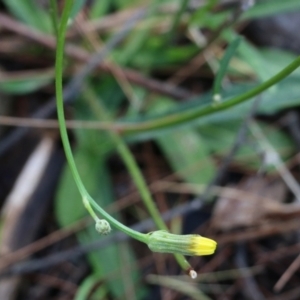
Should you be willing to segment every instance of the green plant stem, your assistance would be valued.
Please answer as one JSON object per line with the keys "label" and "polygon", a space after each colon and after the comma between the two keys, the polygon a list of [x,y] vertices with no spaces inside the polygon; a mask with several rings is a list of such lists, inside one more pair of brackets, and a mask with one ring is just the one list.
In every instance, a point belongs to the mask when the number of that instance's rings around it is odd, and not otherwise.
{"label": "green plant stem", "polygon": [[192,109],[175,113],[170,114],[170,115],[146,121],[140,122],[116,122],[110,126],[105,126],[109,124],[104,124],[105,129],[115,130],[123,134],[128,134],[139,133],[157,129],[161,129],[167,127],[184,123],[206,115],[212,114],[229,108],[242,103],[258,95],[277,83],[282,80],[290,74],[300,66],[300,56],[290,64],[281,71],[271,78],[263,83],[248,91],[240,95],[231,98],[222,102],[217,105],[213,103],[197,108],[193,107]]}
{"label": "green plant stem", "polygon": [[83,197],[82,200],[84,205],[86,209],[94,220],[96,223],[99,219],[92,207],[90,203],[86,197]]}
{"label": "green plant stem", "polygon": [[[63,102],[63,88],[62,84],[63,76],[63,65],[64,51],[65,35],[67,27],[68,18],[70,14],[73,4],[73,0],[66,0],[64,9],[62,14],[61,21],[58,27],[55,70],[56,74],[55,87],[56,85],[56,101],[59,126],[62,141],[67,160],[72,173],[74,179],[79,191],[84,201],[88,201],[91,206],[95,208],[103,218],[110,222],[113,226],[127,234],[132,237],[140,241],[147,243],[148,238],[146,234],[143,234],[133,230],[119,222],[101,208],[95,201],[88,193],[85,188],[78,171],[75,163],[68,137],[65,120]],[[93,217],[96,215],[92,215]]]}
{"label": "green plant stem", "polygon": [[159,212],[157,209],[146,183],[144,178],[131,152],[127,146],[120,137],[118,134],[112,133],[112,138],[117,147],[118,151],[124,162],[135,184],[148,211],[157,227],[161,230],[168,230],[168,229]]}
{"label": "green plant stem", "polygon": [[[110,132],[110,136],[115,144],[117,149],[125,164],[140,194],[144,204],[158,229],[163,230],[169,230],[165,223],[160,214],[156,206],[146,183],[144,177],[139,168],[133,155],[128,147],[119,135],[115,132]],[[85,96],[87,100],[91,106],[92,110],[97,116],[99,118],[109,122],[113,122],[112,121],[106,109],[102,103],[98,101],[96,96],[91,88],[85,88]],[[191,268],[191,267],[186,260],[183,255],[175,254],[175,257],[179,265],[186,271]]]}
{"label": "green plant stem", "polygon": [[258,95],[282,80],[294,71],[300,66],[300,56],[281,71],[263,83],[248,91],[240,95],[228,99],[224,99],[224,101],[217,104],[213,102],[210,104],[204,105],[198,108],[193,107],[193,108],[170,114],[163,117],[155,117],[149,120],[140,122],[119,122],[117,121],[113,123],[105,121],[103,122],[97,122],[97,128],[102,130],[118,132],[121,135],[128,135],[137,133],[141,133],[157,129],[160,129],[182,124],[186,122],[194,120],[202,116],[209,115],[229,108],[242,103]]}

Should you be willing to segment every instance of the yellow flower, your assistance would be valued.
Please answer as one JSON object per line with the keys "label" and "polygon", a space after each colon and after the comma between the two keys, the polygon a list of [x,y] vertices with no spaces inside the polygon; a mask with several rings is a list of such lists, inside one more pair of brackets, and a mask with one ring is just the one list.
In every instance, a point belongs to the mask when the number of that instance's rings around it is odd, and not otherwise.
{"label": "yellow flower", "polygon": [[180,235],[172,234],[166,231],[161,230],[149,233],[148,246],[153,252],[168,253],[176,253],[188,256],[196,256],[209,255],[214,253],[217,245],[216,241],[195,234],[187,235]]}
{"label": "yellow flower", "polygon": [[191,235],[191,240],[190,251],[196,254],[193,255],[201,255],[199,256],[206,255],[210,255],[214,253],[216,248],[217,244],[214,240],[200,236],[201,235]]}

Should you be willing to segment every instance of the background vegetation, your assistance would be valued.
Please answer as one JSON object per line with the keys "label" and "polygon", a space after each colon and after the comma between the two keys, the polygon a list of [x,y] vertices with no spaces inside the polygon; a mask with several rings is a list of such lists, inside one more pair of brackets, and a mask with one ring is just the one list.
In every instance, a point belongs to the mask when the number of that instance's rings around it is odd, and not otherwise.
{"label": "background vegetation", "polygon": [[[0,194],[2,208],[0,258],[0,299],[299,299],[299,229],[300,198],[298,158],[299,140],[300,69],[288,74],[299,65],[300,40],[296,33],[300,4],[297,0],[225,1],[167,1],[114,0],[108,1],[76,1],[67,34],[64,71],[64,96],[68,127],[77,166],[87,189],[100,205],[125,224],[143,232],[149,232],[155,228],[128,171],[120,143],[128,145],[171,232],[180,234],[195,233],[215,239],[219,246],[215,256],[189,258],[189,262],[198,273],[198,279],[193,281],[184,275],[172,255],[154,254],[144,245],[132,240],[115,230],[107,237],[100,237],[84,208],[64,156],[60,141],[55,111],[54,64],[57,24],[64,2],[32,1],[5,0],[1,3],[0,22],[0,93],[1,97]],[[51,10],[59,11],[58,20],[51,18]]]}

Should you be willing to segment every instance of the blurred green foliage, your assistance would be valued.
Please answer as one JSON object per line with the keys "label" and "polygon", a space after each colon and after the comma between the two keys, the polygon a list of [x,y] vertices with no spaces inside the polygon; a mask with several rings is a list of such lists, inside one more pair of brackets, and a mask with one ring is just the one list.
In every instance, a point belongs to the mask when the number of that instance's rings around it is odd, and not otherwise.
{"label": "blurred green foliage", "polygon": [[[215,9],[221,1],[209,0],[197,7],[189,6],[191,1],[148,1],[134,0],[84,1],[77,1],[74,10],[74,17],[84,10],[89,18],[94,21],[138,8],[148,9],[147,15],[121,44],[110,52],[109,59],[119,68],[133,68],[145,75],[164,80],[188,64],[193,57],[205,52],[205,47],[210,35],[225,22],[233,13],[232,9],[223,8]],[[137,124],[163,116],[169,116],[175,112],[179,114],[211,103],[213,93],[212,89],[215,75],[222,72],[218,88],[222,100],[245,92],[260,82],[267,80],[297,57],[293,54],[283,50],[257,48],[244,38],[230,53],[230,61],[222,61],[225,50],[238,36],[233,25],[229,28],[225,26],[219,34],[216,44],[223,54],[210,57],[198,71],[196,77],[187,75],[183,88],[196,87],[196,95],[191,99],[178,101],[170,97],[158,95],[140,86],[130,85],[130,92],[124,92],[124,86],[110,74],[103,74],[89,77],[87,81],[95,94],[99,96],[98,101],[103,101],[111,116],[117,121],[129,122]],[[252,107],[254,98],[243,104],[168,128],[160,128],[150,131],[133,133],[124,137],[130,145],[140,143],[146,140],[151,140],[158,146],[173,172],[178,174],[184,182],[207,184],[214,178],[218,167],[216,158],[225,156],[230,150],[234,142],[238,129]],[[123,299],[128,290],[135,290],[134,297],[141,300],[146,288],[140,283],[141,274],[136,266],[137,262],[134,252],[129,243],[117,243],[99,251],[94,251],[87,256],[91,269],[91,274],[80,285],[76,299],[86,299],[93,291],[93,295],[88,299],[106,299],[110,294],[116,299]],[[76,163],[85,185],[91,194],[102,206],[106,207],[115,202],[115,193],[107,163],[109,158],[116,150],[106,132],[81,129],[75,131],[76,146],[74,151]],[[288,77],[262,94],[257,114],[269,116],[300,104],[300,71],[298,70]],[[68,168],[66,167],[56,196],[55,211],[60,226],[65,227],[85,217],[86,213]],[[47,5],[41,6],[35,1],[3,0],[4,4],[11,14],[26,25],[48,34],[53,33]],[[52,81],[54,75],[46,70],[25,78],[11,78],[0,82],[0,90],[6,93],[21,94],[30,93],[40,89]],[[241,16],[241,20],[260,18],[283,12],[300,10],[299,0],[273,1],[260,1]],[[262,128],[266,132],[270,142],[283,159],[288,159],[295,151],[293,143],[284,131],[271,124],[260,123]],[[261,163],[259,154],[253,145],[249,143],[242,147],[234,161],[245,170],[256,170]],[[96,120],[82,92],[74,106],[74,115],[77,120]],[[80,243],[87,244],[100,238],[91,225],[77,234]],[[117,29],[112,26],[100,33],[94,32],[94,37],[105,42],[114,34]],[[203,47],[190,36],[191,29],[195,30],[203,40]],[[88,39],[84,36],[73,40],[81,45],[88,45]],[[211,82],[199,93],[198,82],[202,80]],[[138,109],[130,98],[130,94],[138,99]],[[68,61],[68,71],[74,62]],[[122,218],[121,213],[115,213],[116,218]],[[188,9],[179,10],[186,5]],[[187,172],[191,167],[194,172]],[[66,79],[71,76],[69,71]],[[98,285],[101,280],[104,284]]]}

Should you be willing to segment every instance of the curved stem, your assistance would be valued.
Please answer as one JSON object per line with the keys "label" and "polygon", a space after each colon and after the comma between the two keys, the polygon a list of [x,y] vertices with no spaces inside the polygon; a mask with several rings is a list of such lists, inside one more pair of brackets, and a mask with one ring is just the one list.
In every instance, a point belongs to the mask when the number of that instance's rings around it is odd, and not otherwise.
{"label": "curved stem", "polygon": [[282,80],[294,71],[300,66],[300,56],[281,71],[263,83],[244,93],[224,101],[217,104],[214,102],[198,108],[196,107],[178,112],[172,113],[166,116],[160,117],[154,117],[146,121],[136,122],[117,121],[113,123],[105,121],[103,122],[97,122],[94,127],[90,128],[96,128],[100,130],[111,131],[115,131],[122,135],[127,135],[137,133],[141,133],[157,129],[169,127],[191,121],[203,116],[215,113],[229,108],[242,103],[258,95]]}
{"label": "curved stem", "polygon": [[[70,144],[66,128],[66,124],[65,120],[63,102],[63,88],[62,84],[63,76],[62,65],[63,67],[64,50],[65,34],[66,32],[68,19],[73,5],[73,0],[67,0],[62,14],[61,21],[58,27],[55,70],[56,74],[56,79],[55,83],[56,89],[56,98],[57,110],[59,125],[60,132],[63,145],[64,149],[70,169],[79,191],[83,199],[88,201],[91,205],[93,207],[98,211],[101,216],[109,222],[115,227],[120,230],[132,237],[142,242],[147,242],[147,235],[135,231],[124,225],[112,217],[112,216],[102,209],[88,193],[85,188],[78,171],[75,163]],[[93,217],[96,215],[92,215]]]}
{"label": "curved stem", "polygon": [[[140,194],[144,204],[158,229],[168,231],[168,228],[165,223],[160,213],[155,204],[150,191],[143,175],[135,160],[135,158],[126,144],[119,135],[119,134],[115,132],[111,132],[110,136],[115,145],[127,168]],[[104,119],[105,121],[112,122],[112,121],[105,107],[101,102],[97,101],[97,96],[91,88],[85,88],[85,98],[89,103],[94,113],[100,119]],[[183,270],[186,271],[193,269],[186,260],[182,254],[174,254],[176,260]]]}
{"label": "curved stem", "polygon": [[116,130],[120,133],[125,134],[129,134],[149,131],[151,130],[164,128],[190,121],[205,115],[208,115],[216,112],[221,111],[242,103],[258,95],[282,80],[294,71],[300,66],[300,56],[290,64],[281,71],[266,81],[250,90],[240,95],[236,96],[217,104],[217,105],[213,102],[210,104],[197,108],[193,107],[192,109],[175,113],[162,117],[158,118],[154,118],[151,120],[140,122],[115,122],[112,126],[108,126],[104,129],[109,129]]}

